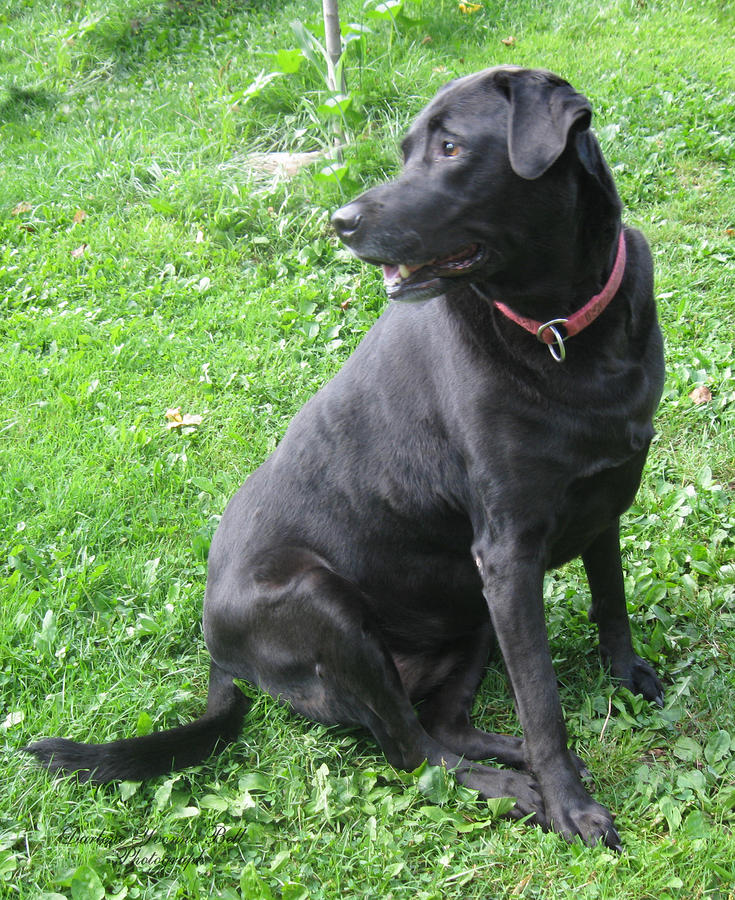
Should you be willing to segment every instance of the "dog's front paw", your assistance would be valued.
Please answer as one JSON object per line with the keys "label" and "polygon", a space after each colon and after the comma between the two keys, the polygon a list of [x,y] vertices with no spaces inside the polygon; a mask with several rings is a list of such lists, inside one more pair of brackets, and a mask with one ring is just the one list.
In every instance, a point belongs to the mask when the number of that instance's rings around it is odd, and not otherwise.
{"label": "dog's front paw", "polygon": [[664,704],[664,687],[653,667],[639,656],[634,655],[622,664],[614,660],[610,662],[611,675],[625,687],[633,693],[642,695],[648,700],[656,703],[662,708]]}
{"label": "dog's front paw", "polygon": [[556,809],[547,807],[547,813],[550,829],[561,834],[568,841],[572,841],[576,837],[580,837],[585,844],[591,846],[599,842],[616,851],[622,851],[621,840],[615,828],[612,815],[606,808],[588,797],[584,802],[577,800],[571,805]]}

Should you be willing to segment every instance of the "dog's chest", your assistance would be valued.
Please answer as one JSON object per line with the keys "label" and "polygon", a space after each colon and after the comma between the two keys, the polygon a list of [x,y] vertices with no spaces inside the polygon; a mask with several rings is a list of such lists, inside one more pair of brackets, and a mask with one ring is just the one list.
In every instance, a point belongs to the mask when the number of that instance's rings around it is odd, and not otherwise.
{"label": "dog's chest", "polygon": [[647,445],[622,465],[604,469],[592,475],[572,481],[559,504],[555,518],[555,525],[549,544],[549,567],[555,567],[582,554],[589,544],[630,506],[637,490],[648,449]]}
{"label": "dog's chest", "polygon": [[533,542],[551,568],[580,555],[592,541],[630,506],[637,489],[653,430],[649,421],[601,411],[579,410],[550,405],[517,403],[515,408],[494,396],[479,406],[484,421],[482,429],[474,428],[464,433],[468,440],[461,454],[467,463],[468,506],[476,538],[483,532],[504,543]]}

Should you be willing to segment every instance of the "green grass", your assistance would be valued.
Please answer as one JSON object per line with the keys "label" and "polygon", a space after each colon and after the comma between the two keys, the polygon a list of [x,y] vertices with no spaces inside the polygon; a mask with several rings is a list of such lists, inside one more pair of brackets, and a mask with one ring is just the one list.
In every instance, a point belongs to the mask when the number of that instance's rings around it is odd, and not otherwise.
{"label": "green grass", "polygon": [[[12,1],[0,14],[0,665],[3,766],[0,776],[0,896],[29,898],[473,898],[733,898],[735,881],[735,717],[733,705],[735,637],[735,451],[732,337],[735,326],[735,82],[732,66],[733,11],[725,0],[483,2],[481,11],[464,16],[453,0],[415,2],[406,10],[420,25],[372,24],[363,57],[352,46],[347,74],[356,99],[343,188],[317,180],[318,165],[283,183],[251,174],[243,161],[253,151],[318,149],[330,136],[314,111],[323,98],[321,74],[307,65],[239,106],[232,99],[272,64],[264,53],[294,46],[289,20],[318,21],[319,4],[122,0],[93,3]],[[551,642],[572,740],[595,774],[597,798],[615,811],[627,851],[619,856],[496,819],[492,809],[433,770],[414,777],[390,769],[367,736],[300,721],[259,695],[238,743],[200,768],[147,784],[96,788],[48,780],[17,751],[34,737],[58,735],[101,741],[187,721],[203,710],[207,666],[199,622],[209,540],[229,496],[275,445],[298,407],[337,370],[385,304],[378,274],[350,259],[331,236],[327,218],[344,196],[397,172],[396,143],[411,117],[447,78],[501,62],[552,68],[587,94],[630,221],[645,230],[653,248],[669,375],[644,484],[623,528],[629,602],[636,642],[670,682],[664,711],[612,687],[599,669],[581,567],[573,564],[547,578],[546,589]],[[498,662],[477,699],[476,717],[494,730],[518,730]],[[204,419],[189,435],[166,429],[165,411],[173,406]],[[342,0],[342,21],[361,21],[361,0]],[[703,384],[712,400],[697,406],[689,394]]]}

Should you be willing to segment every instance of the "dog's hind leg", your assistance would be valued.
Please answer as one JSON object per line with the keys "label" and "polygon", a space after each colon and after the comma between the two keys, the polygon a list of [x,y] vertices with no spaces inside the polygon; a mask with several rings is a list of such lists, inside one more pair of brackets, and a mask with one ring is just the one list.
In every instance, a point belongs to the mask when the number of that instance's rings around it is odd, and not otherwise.
{"label": "dog's hind leg", "polygon": [[492,638],[492,630],[488,620],[485,625],[476,629],[462,639],[462,646],[453,669],[443,683],[419,707],[420,720],[428,733],[443,745],[466,759],[477,760],[493,759],[516,768],[525,768],[526,764],[523,749],[523,739],[508,735],[489,733],[474,727],[470,720],[471,707],[488,659]]}
{"label": "dog's hind leg", "polygon": [[664,689],[653,667],[634,653],[626,604],[619,540],[619,520],[615,520],[612,525],[596,538],[583,554],[583,560],[589,583],[592,599],[590,619],[598,625],[600,652],[603,662],[609,666],[611,675],[634,693],[638,693],[662,706]]}
{"label": "dog's hind leg", "polygon": [[[246,677],[305,717],[329,724],[361,725],[371,731],[394,768],[413,770],[425,760],[453,771],[458,780],[488,797],[514,797],[518,800],[511,816],[535,814],[537,822],[544,823],[543,803],[531,777],[524,773],[495,769],[468,763],[426,731],[415,712],[390,653],[369,620],[366,599],[358,589],[309,552],[292,548],[275,555],[246,589],[225,577],[208,600],[206,633],[210,650],[219,663],[235,676]],[[225,589],[239,594],[240,604],[234,596],[220,603],[220,590]]]}

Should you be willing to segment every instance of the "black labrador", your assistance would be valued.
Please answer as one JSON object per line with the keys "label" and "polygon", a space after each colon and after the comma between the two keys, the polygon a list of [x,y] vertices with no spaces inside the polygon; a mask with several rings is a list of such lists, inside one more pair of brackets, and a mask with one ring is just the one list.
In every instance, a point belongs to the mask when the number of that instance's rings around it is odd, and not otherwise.
{"label": "black labrador", "polygon": [[[566,836],[620,846],[611,814],[589,796],[580,779],[585,767],[569,749],[546,632],[542,588],[545,571],[581,555],[588,576],[602,657],[621,684],[661,704],[663,687],[652,668],[632,651],[619,548],[619,517],[634,498],[653,432],[651,421],[663,383],[662,343],[653,299],[651,254],[642,234],[621,224],[621,203],[597,142],[590,130],[591,104],[565,81],[546,72],[501,66],[452,81],[420,114],[403,142],[404,169],[397,181],[373,188],[334,214],[332,225],[360,259],[382,266],[391,303],[341,370],[296,416],[279,446],[229,503],[211,546],[203,628],[212,662],[205,716],[181,728],[99,746],[46,739],[27,748],[52,770],[77,771],[84,780],[142,779],[199,762],[221,742],[235,740],[248,704],[232,679],[246,679],[314,720],[368,727],[395,767],[413,769],[424,760],[450,768],[459,780],[486,797],[515,796],[514,817],[527,817]],[[495,634],[507,667],[524,738],[486,733],[471,726],[469,712]],[[513,768],[501,769],[473,762],[489,758]]]}

